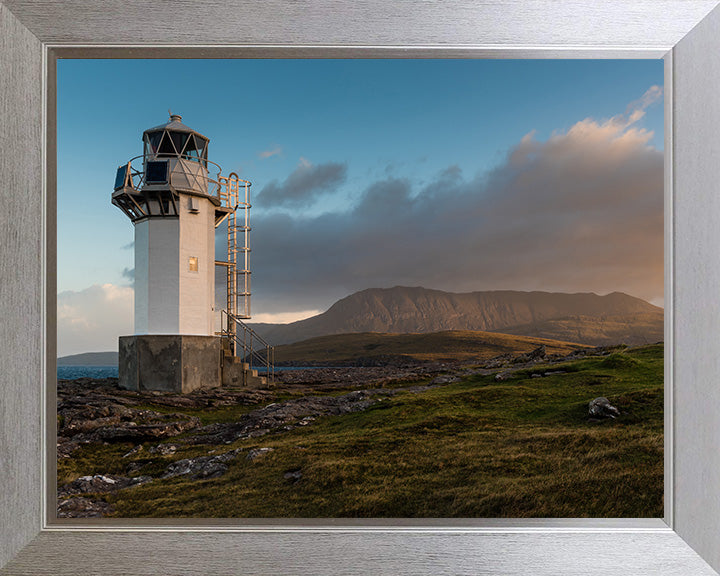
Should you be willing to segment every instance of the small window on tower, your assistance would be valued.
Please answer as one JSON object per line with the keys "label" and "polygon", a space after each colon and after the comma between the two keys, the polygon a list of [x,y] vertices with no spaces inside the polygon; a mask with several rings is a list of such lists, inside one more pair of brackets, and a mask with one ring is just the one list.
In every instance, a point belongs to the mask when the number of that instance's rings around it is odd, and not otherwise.
{"label": "small window on tower", "polygon": [[198,258],[196,257],[189,257],[189,271],[192,272],[198,272]]}

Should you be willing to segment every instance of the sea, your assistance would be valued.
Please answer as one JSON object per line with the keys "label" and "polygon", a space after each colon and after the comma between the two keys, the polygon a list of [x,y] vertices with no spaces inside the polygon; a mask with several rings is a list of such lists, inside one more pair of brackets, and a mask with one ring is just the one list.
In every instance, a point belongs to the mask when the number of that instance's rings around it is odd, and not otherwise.
{"label": "sea", "polygon": [[[118,378],[118,365],[108,366],[88,366],[78,365],[80,366],[67,365],[67,366],[57,366],[57,379],[61,379],[68,380],[86,377],[90,378],[99,379],[111,377]],[[312,369],[316,367],[280,367],[276,366],[275,369],[276,372],[284,370],[303,370]],[[255,367],[260,374],[265,372],[265,367]]]}
{"label": "sea", "polygon": [[57,366],[57,379],[64,379],[68,380],[86,377],[97,379],[112,377],[118,378],[118,365],[104,366],[87,366],[81,365],[79,366],[67,365],[65,366]]}

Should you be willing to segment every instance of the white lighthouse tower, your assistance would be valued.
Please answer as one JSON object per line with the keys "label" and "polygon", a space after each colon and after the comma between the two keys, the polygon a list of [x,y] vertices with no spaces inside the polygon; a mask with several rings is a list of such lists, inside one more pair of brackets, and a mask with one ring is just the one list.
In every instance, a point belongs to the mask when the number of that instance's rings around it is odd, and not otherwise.
{"label": "white lighthouse tower", "polygon": [[[121,337],[119,349],[119,378],[121,387],[139,390],[163,390],[187,392],[200,387],[213,387],[229,382],[250,383],[258,375],[250,366],[253,357],[267,364],[270,360],[270,349],[261,358],[253,348],[252,342],[265,344],[241,321],[250,317],[250,272],[248,268],[248,237],[249,183],[233,174],[222,177],[220,167],[208,160],[208,138],[185,125],[180,115],[171,115],[168,123],[145,130],[142,137],[144,153],[118,168],[112,200],[132,221],[135,231],[135,286],[134,335]],[[222,330],[215,333],[215,270],[218,265],[227,269],[227,307],[222,310]],[[215,229],[226,219],[228,223],[227,261],[215,261]]]}

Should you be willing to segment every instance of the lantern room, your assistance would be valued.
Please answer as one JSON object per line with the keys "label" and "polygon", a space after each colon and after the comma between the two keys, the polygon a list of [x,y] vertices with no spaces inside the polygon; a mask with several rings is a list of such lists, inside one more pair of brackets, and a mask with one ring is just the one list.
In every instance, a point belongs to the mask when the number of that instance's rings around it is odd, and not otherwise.
{"label": "lantern room", "polygon": [[[112,202],[123,211],[134,222],[149,217],[178,216],[178,193],[184,193],[208,198],[218,207],[216,217],[220,221],[228,214],[217,197],[217,183],[209,175],[209,171],[220,168],[208,160],[208,138],[183,124],[181,115],[172,114],[168,123],[145,130],[142,137],[143,145],[143,155],[132,159],[117,170]],[[142,168],[135,168],[133,162],[142,160]]]}

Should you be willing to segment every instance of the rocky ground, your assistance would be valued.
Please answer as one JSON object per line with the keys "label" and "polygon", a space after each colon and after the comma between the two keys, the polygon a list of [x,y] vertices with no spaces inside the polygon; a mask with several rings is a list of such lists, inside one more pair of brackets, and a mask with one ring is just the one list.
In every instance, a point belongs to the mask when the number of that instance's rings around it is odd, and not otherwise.
{"label": "rocky ground", "polygon": [[[549,357],[542,346],[528,354],[499,356],[481,365],[422,364],[278,371],[274,387],[264,390],[250,390],[223,388],[200,390],[184,395],[161,392],[135,392],[119,389],[115,378],[96,380],[87,378],[57,381],[57,456],[59,461],[72,457],[81,446],[129,443],[135,446],[122,457],[127,459],[123,474],[96,474],[79,477],[58,487],[58,518],[102,517],[112,511],[111,506],[97,495],[128,489],[162,478],[185,475],[198,479],[218,477],[227,471],[229,462],[238,457],[254,460],[266,454],[272,448],[256,447],[243,455],[241,450],[223,450],[224,446],[242,438],[259,438],[268,434],[281,434],[297,427],[311,425],[318,418],[361,411],[399,392],[421,393],[430,388],[443,385],[473,374],[495,374],[498,381],[507,378],[515,371],[542,364],[550,365],[591,355],[609,354],[614,348],[581,349],[566,357]],[[209,447],[206,455],[172,461],[157,475],[140,474],[153,461],[193,446]],[[247,405],[247,410],[233,421],[204,425],[194,413]],[[537,377],[554,372],[538,372]]]}

